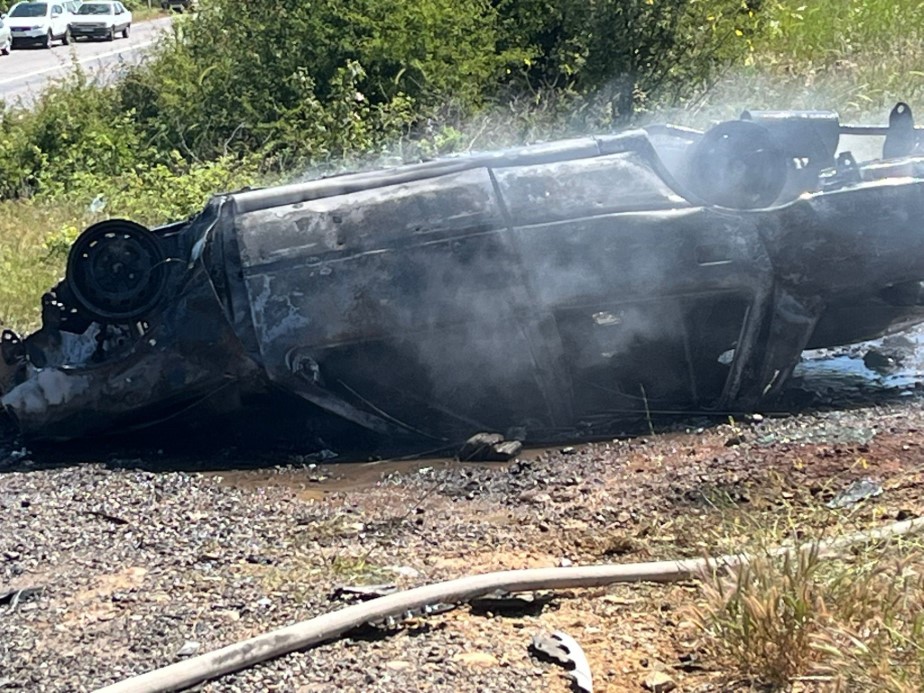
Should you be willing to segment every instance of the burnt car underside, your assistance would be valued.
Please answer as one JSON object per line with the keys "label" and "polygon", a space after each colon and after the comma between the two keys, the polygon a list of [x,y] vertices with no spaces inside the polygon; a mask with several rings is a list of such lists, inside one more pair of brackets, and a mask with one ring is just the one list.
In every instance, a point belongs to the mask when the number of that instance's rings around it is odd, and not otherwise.
{"label": "burnt car underside", "polygon": [[[321,419],[345,421],[386,438],[457,440],[479,430],[522,429],[534,441],[645,410],[746,411],[773,399],[790,376],[803,350],[870,339],[924,321],[924,157],[909,107],[899,103],[886,127],[845,126],[830,112],[750,112],[705,131],[659,126],[216,196],[193,219],[151,230],[121,219],[88,227],[71,248],[65,279],[42,298],[42,328],[23,339],[7,329],[0,340],[0,392],[4,411],[27,438],[60,440],[208,416],[273,401],[279,416],[260,409],[268,424],[284,417],[295,438]],[[882,156],[863,164],[841,146],[846,138],[876,138]]]}

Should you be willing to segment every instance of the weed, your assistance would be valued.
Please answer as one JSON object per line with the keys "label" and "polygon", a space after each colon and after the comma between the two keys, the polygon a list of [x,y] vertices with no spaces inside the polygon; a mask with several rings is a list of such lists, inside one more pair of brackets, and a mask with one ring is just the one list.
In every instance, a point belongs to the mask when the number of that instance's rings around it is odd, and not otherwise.
{"label": "weed", "polygon": [[742,676],[775,686],[783,686],[806,670],[812,655],[811,640],[818,614],[824,610],[824,601],[815,579],[819,566],[817,551],[804,551],[776,560],[762,556],[729,576],[717,576],[703,582],[702,592],[707,606],[698,612],[697,623],[709,637],[714,654],[721,660],[730,663]]}
{"label": "weed", "polygon": [[884,544],[867,546],[845,556],[821,560],[817,547],[781,557],[759,554],[752,562],[731,574],[713,574],[702,582],[700,603],[693,611],[693,618],[703,635],[703,647],[731,677],[743,677],[757,684],[783,689],[797,681],[821,683],[829,690],[910,692],[919,689],[924,671],[924,555],[919,544],[897,540]]}

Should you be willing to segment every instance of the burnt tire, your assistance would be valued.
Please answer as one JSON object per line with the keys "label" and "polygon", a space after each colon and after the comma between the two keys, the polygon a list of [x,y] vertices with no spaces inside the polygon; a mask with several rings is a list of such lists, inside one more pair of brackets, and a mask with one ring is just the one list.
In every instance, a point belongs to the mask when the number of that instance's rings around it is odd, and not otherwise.
{"label": "burnt tire", "polygon": [[143,226],[127,220],[111,219],[90,226],[79,236],[70,250],[67,263],[66,280],[79,312],[84,316],[100,322],[129,323],[150,313],[161,302],[167,282],[166,259],[163,248],[156,235]]}
{"label": "burnt tire", "polygon": [[721,123],[708,130],[692,148],[688,159],[687,183],[692,192],[711,205],[737,209],[756,209],[769,206],[778,198],[785,185],[789,168],[787,158],[769,131],[757,123],[742,120]]}

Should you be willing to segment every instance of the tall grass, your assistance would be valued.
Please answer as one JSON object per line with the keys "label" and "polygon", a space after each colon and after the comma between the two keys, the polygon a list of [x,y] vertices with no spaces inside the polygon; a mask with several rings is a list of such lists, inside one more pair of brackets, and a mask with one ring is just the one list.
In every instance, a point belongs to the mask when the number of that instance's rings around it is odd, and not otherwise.
{"label": "tall grass", "polygon": [[37,327],[39,320],[40,296],[54,285],[63,271],[63,258],[54,250],[54,237],[69,234],[82,220],[83,216],[78,210],[68,205],[46,205],[29,202],[0,202],[0,302],[0,324],[22,331]]}
{"label": "tall grass", "polygon": [[812,683],[820,690],[904,693],[920,692],[924,674],[924,547],[919,543],[897,540],[883,545],[869,546],[830,561],[821,560],[814,549],[781,558],[760,557],[732,575],[714,575],[701,585],[701,601],[694,611],[694,621],[704,635],[703,650],[719,664],[730,680],[782,691],[797,682]]}
{"label": "tall grass", "polygon": [[764,29],[752,43],[752,50],[745,63],[731,68],[703,95],[690,105],[693,111],[716,117],[734,116],[744,106],[756,108],[832,108],[851,119],[882,118],[893,102],[901,100],[924,108],[924,3],[919,0],[772,0],[764,3],[765,20]]}

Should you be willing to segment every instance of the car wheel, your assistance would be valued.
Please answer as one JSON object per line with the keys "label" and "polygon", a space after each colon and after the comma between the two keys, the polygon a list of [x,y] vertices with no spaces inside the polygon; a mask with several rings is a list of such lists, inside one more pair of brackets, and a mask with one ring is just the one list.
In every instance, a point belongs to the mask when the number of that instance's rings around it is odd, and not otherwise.
{"label": "car wheel", "polygon": [[53,42],[53,34],[51,30],[49,30],[46,36],[43,44],[45,48],[51,49]]}
{"label": "car wheel", "polygon": [[62,38],[62,45],[69,45],[72,40],[72,36],[69,27],[65,32]]}
{"label": "car wheel", "polygon": [[115,39],[115,28],[111,27],[109,31],[108,35],[106,39],[108,41],[114,41]]}
{"label": "car wheel", "polygon": [[0,54],[5,55],[10,55],[12,47],[12,39],[10,39],[5,47],[0,52]]}
{"label": "car wheel", "polygon": [[126,26],[122,32],[122,35],[124,39],[128,39],[130,34],[131,24],[127,25]]}

